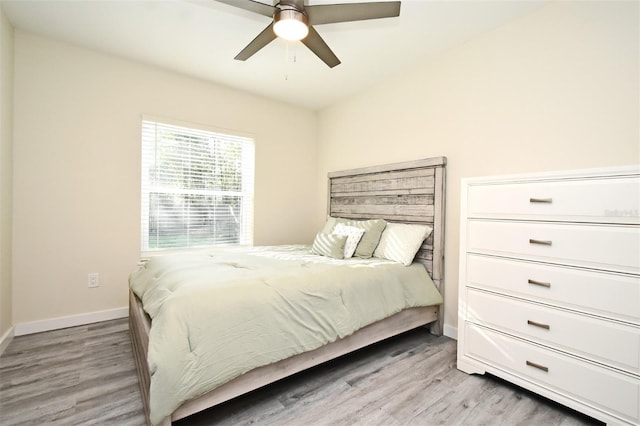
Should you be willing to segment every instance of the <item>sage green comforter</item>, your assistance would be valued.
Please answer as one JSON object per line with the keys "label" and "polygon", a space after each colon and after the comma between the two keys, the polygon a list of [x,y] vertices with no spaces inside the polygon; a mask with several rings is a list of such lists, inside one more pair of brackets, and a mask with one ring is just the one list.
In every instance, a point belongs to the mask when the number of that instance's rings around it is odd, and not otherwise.
{"label": "sage green comforter", "polygon": [[442,303],[442,299],[422,265],[416,264],[406,267],[400,264],[380,259],[360,259],[336,260],[311,254],[309,246],[277,246],[152,257],[130,275],[130,287],[142,301],[145,310],[152,318],[148,355],[151,378],[150,393],[151,421],[156,425],[185,401],[195,398],[250,370],[321,346],[351,334],[358,329],[408,308]]}

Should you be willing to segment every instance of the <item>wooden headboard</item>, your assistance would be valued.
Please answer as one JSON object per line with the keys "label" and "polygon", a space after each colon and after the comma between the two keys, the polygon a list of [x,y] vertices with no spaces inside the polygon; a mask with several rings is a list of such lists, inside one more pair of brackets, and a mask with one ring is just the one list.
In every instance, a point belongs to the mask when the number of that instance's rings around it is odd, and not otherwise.
{"label": "wooden headboard", "polygon": [[[439,291],[444,297],[444,228],[445,206],[445,175],[446,157],[436,157],[425,159],[328,173],[329,187],[328,214],[332,216],[359,219],[381,218],[390,222],[427,224],[433,227],[433,232],[424,243],[416,256],[416,260],[424,265]],[[440,328],[443,322],[443,310],[440,309],[439,318]]]}

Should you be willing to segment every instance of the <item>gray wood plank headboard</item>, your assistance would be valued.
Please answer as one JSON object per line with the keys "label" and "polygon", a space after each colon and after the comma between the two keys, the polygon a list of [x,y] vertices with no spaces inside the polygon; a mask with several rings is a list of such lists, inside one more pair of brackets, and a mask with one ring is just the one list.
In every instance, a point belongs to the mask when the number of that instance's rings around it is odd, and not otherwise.
{"label": "gray wood plank headboard", "polygon": [[[440,292],[444,297],[444,228],[445,206],[445,176],[446,156],[418,160],[328,173],[329,187],[328,214],[332,216],[359,219],[381,218],[391,222],[425,224],[432,226],[434,231],[424,243],[416,256],[415,260],[423,264]],[[444,309],[440,309],[438,327],[442,327]]]}

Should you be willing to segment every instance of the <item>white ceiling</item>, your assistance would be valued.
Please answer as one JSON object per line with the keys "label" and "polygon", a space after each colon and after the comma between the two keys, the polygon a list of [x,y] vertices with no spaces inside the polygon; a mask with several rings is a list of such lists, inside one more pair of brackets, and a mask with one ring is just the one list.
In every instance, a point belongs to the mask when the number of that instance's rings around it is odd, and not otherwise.
{"label": "white ceiling", "polygon": [[[269,18],[211,0],[1,0],[2,7],[11,22],[17,28],[92,49],[117,55],[308,108],[319,109],[412,66],[425,61],[482,33],[533,11],[545,4],[550,0],[403,0],[400,17],[376,20],[316,26],[317,30],[343,63],[331,70],[299,42],[274,41],[245,62],[233,60],[234,56],[270,23]],[[365,0],[309,0],[307,4],[356,3]],[[268,0],[263,3],[274,4]]]}

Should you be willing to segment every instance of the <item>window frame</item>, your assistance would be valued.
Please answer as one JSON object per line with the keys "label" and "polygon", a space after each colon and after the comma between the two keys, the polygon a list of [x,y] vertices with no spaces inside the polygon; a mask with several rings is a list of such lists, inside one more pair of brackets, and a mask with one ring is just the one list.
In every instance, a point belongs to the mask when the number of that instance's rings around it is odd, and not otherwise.
{"label": "window frame", "polygon": [[[140,208],[140,250],[143,257],[181,252],[205,250],[225,246],[253,246],[254,226],[255,174],[255,138],[251,134],[194,123],[186,122],[146,115],[142,115],[140,121]],[[145,129],[146,125],[157,126],[163,126],[167,128],[183,128],[193,134],[202,133],[202,137],[207,134],[214,138],[218,137],[230,141],[239,142],[243,145],[242,150],[243,161],[242,187],[247,189],[240,191],[208,190],[195,190],[183,187],[179,189],[173,188],[163,190],[161,186],[150,184],[149,169],[145,170],[145,155],[147,149],[151,150],[157,158],[157,136],[154,137],[153,147],[145,147]],[[188,195],[197,194],[215,196],[234,196],[242,198],[240,218],[242,218],[238,243],[220,243],[209,245],[157,248],[149,248],[150,238],[149,232],[152,208],[149,201],[150,194],[154,192],[166,194],[173,193]]]}

